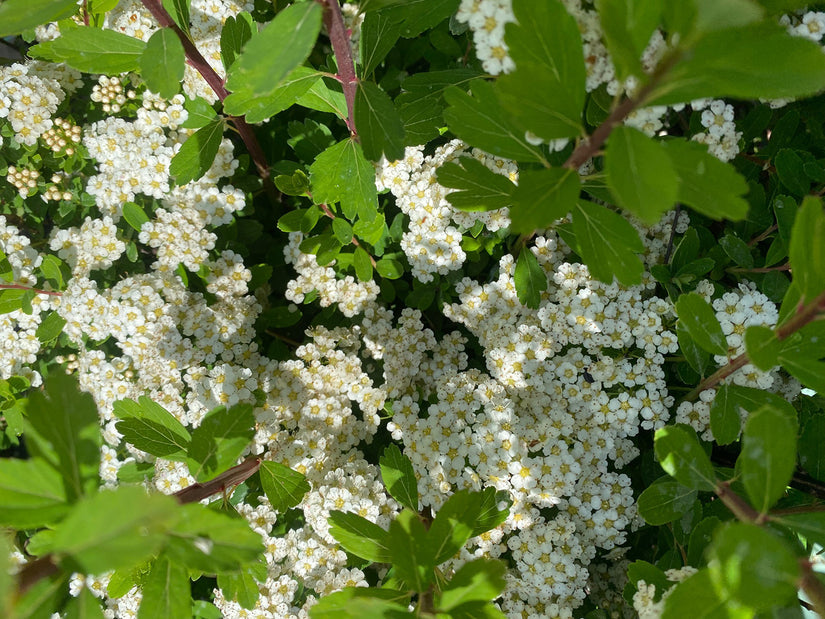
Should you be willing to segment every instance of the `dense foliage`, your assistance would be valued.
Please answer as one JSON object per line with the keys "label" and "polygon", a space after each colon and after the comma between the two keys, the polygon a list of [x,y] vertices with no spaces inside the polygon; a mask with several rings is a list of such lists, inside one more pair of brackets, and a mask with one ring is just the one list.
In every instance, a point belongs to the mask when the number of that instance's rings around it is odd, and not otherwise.
{"label": "dense foliage", "polygon": [[0,69],[0,427],[0,527],[0,614],[11,617],[455,617],[801,617],[806,609],[825,613],[825,580],[815,569],[825,535],[825,338],[825,52],[825,12],[796,0],[368,0],[340,5],[336,0],[5,0],[0,6],[0,31],[13,58]]}

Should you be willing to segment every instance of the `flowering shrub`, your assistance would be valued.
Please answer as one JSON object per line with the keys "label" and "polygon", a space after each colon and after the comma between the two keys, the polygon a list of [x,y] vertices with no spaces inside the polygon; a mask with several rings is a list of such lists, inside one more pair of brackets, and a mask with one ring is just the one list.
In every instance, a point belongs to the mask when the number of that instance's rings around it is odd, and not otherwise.
{"label": "flowering shrub", "polygon": [[164,0],[7,0],[0,5],[0,34],[20,56],[0,67],[0,363],[0,524],[17,534],[3,538],[0,598],[4,616],[211,617],[666,617],[825,612],[825,587],[814,569],[816,544],[825,545],[825,400],[825,210],[825,142],[821,114],[825,81],[825,12],[796,0],[552,0],[304,1]]}

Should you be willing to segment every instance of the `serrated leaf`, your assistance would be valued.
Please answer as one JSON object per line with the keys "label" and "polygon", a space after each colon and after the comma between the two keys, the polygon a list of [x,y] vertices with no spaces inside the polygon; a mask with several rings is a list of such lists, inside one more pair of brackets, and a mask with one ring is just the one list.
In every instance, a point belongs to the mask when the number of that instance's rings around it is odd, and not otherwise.
{"label": "serrated leaf", "polygon": [[541,299],[541,293],[547,289],[547,275],[532,252],[524,246],[519,254],[514,273],[514,282],[518,298],[523,305],[535,309],[539,307]]}
{"label": "serrated leaf", "polygon": [[251,16],[248,12],[244,11],[236,15],[229,15],[224,22],[221,32],[220,41],[221,57],[224,67],[228,70],[240,54],[244,46],[253,37],[253,32],[257,32],[257,28]]}
{"label": "serrated leaf", "polygon": [[513,200],[512,195],[516,189],[516,185],[506,176],[494,172],[482,163],[471,157],[460,157],[457,161],[444,163],[437,169],[437,180],[442,186],[459,190],[448,194],[447,199],[455,208],[465,211],[487,211],[510,206]]}
{"label": "serrated leaf", "polygon": [[222,118],[216,118],[215,120],[199,129],[185,141],[178,152],[172,157],[169,168],[170,174],[174,178],[177,185],[184,185],[203,176],[211,166],[219,149],[222,139],[224,127],[224,122]]}
{"label": "serrated leaf", "polygon": [[377,244],[383,236],[386,228],[386,221],[383,213],[377,213],[372,219],[360,219],[355,222],[353,226],[354,235],[372,245]]}
{"label": "serrated leaf", "polygon": [[312,608],[310,612],[311,619],[356,619],[370,617],[378,618],[383,617],[397,619],[413,616],[407,610],[409,604],[410,596],[407,592],[375,587],[348,587],[342,590],[322,597]]}
{"label": "serrated leaf", "polygon": [[450,496],[437,512],[428,532],[428,543],[433,546],[434,565],[438,565],[452,557],[461,549],[469,538],[473,536],[475,524],[478,519],[483,499],[482,493],[465,490],[461,490]]}
{"label": "serrated leaf", "polygon": [[443,113],[444,120],[455,135],[467,143],[493,155],[520,161],[544,161],[544,156],[539,148],[528,143],[524,137],[524,130],[514,123],[504,108],[497,99],[492,85],[482,79],[476,79],[470,83],[471,93],[467,93],[457,87],[447,89],[444,93],[444,98],[449,106]]}
{"label": "serrated leaf", "polygon": [[38,326],[35,334],[37,338],[42,344],[46,344],[57,338],[61,334],[66,323],[65,319],[59,315],[56,311],[52,311],[44,318]]}
{"label": "serrated leaf", "polygon": [[393,444],[386,448],[380,460],[381,475],[385,486],[392,497],[402,505],[418,513],[418,495],[417,482],[411,462],[404,456],[396,445]]}
{"label": "serrated leaf", "polygon": [[403,124],[389,96],[375,84],[371,82],[359,81],[355,96],[354,109],[354,119],[365,157],[372,161],[378,161],[383,153],[388,161],[395,161],[404,158],[404,129]]}
{"label": "serrated leaf", "polygon": [[541,170],[527,170],[520,173],[519,184],[512,194],[513,204],[510,210],[511,231],[517,233],[530,233],[537,229],[547,228],[558,219],[565,216],[574,209],[581,185],[578,173],[574,170],[563,168],[550,168]]}
{"label": "serrated leaf", "polygon": [[662,213],[672,208],[677,199],[680,181],[667,150],[660,142],[655,141],[636,129],[626,126],[621,126],[614,129],[608,140],[605,156],[605,171],[607,182],[611,192],[620,206],[649,223],[655,223],[660,217]]}
{"label": "serrated leaf", "polygon": [[191,434],[174,416],[149,398],[142,395],[137,401],[125,399],[114,402],[113,413],[122,420],[116,424],[117,430],[123,434],[126,441],[155,456],[173,460],[184,461],[191,441]]}
{"label": "serrated leaf", "polygon": [[0,6],[0,38],[20,34],[39,25],[70,17],[78,13],[78,6],[76,0],[5,0]]}
{"label": "serrated leaf", "polygon": [[331,204],[339,202],[346,219],[353,220],[357,217],[370,221],[374,220],[377,209],[377,190],[375,186],[375,170],[364,156],[361,146],[350,138],[331,146],[318,156],[310,167],[310,180],[314,203],[319,204]]}
{"label": "serrated leaf", "polygon": [[125,202],[122,206],[122,215],[126,222],[134,229],[140,233],[143,224],[150,222],[149,218],[140,206],[133,202]]}
{"label": "serrated leaf", "polygon": [[304,2],[291,5],[279,12],[269,24],[249,41],[238,58],[232,65],[226,84],[227,89],[250,104],[255,101],[268,98],[273,94],[287,75],[306,60],[314,45],[320,30],[322,9],[320,5],[314,2]]}
{"label": "serrated leaf", "polygon": [[811,95],[825,88],[825,59],[818,44],[789,34],[783,26],[769,21],[762,21],[738,27],[721,29],[704,34],[690,48],[690,52],[670,70],[646,102],[647,105],[669,105],[704,98],[771,99]]}
{"label": "serrated leaf", "polygon": [[142,40],[115,31],[88,27],[81,27],[66,30],[57,39],[39,44],[30,49],[29,53],[36,57],[42,52],[51,58],[55,58],[82,72],[114,75],[125,72],[139,70],[140,60],[146,46]]}
{"label": "serrated leaf", "polygon": [[603,30],[603,35],[612,60],[617,71],[618,80],[623,81],[629,75],[644,76],[641,61],[642,55],[650,40],[652,34],[658,25],[664,8],[664,0],[599,0],[596,4]]}
{"label": "serrated leaf", "polygon": [[802,358],[787,354],[784,351],[778,355],[778,360],[782,366],[787,371],[805,386],[819,393],[825,393],[825,362],[820,361],[808,358]]}
{"label": "serrated leaf", "polygon": [[790,262],[793,275],[793,281],[803,295],[806,302],[810,302],[825,289],[825,213],[820,199],[810,196],[805,198],[796,215],[793,226],[789,249]]}
{"label": "serrated leaf", "polygon": [[353,513],[343,512],[335,510],[330,512],[328,520],[330,527],[330,533],[341,545],[347,551],[371,562],[384,563],[390,562],[392,558],[388,545],[388,532],[365,518]]}
{"label": "serrated leaf", "polygon": [[365,16],[361,26],[361,37],[359,41],[360,60],[360,76],[362,80],[368,78],[384,59],[393,47],[400,36],[403,26],[403,22],[390,18],[385,12],[369,12]]}
{"label": "serrated leaf", "polygon": [[149,494],[141,487],[120,487],[114,490],[95,494],[78,502],[70,513],[54,530],[51,546],[54,552],[58,552],[67,557],[75,568],[88,573],[102,573],[111,570],[133,566],[149,558],[157,552],[165,540],[169,529],[180,517],[179,507],[174,498],[157,493]]}
{"label": "serrated leaf", "polygon": [[442,588],[439,598],[438,608],[443,611],[448,611],[468,602],[478,601],[485,602],[493,600],[499,596],[505,587],[505,576],[507,569],[503,561],[487,558],[480,558],[464,564]]}
{"label": "serrated leaf", "polygon": [[728,350],[726,338],[711,306],[701,295],[692,292],[680,296],[676,303],[676,311],[680,322],[687,330],[694,341],[703,349],[715,355],[726,355]]}
{"label": "serrated leaf", "polygon": [[149,619],[159,617],[171,619],[188,619],[192,617],[190,585],[188,570],[183,566],[171,561],[168,556],[163,554],[155,560],[151,570],[142,587],[143,596],[138,613],[138,619]]}
{"label": "serrated leaf", "polygon": [[390,524],[388,539],[388,544],[393,566],[398,577],[402,579],[412,591],[425,592],[434,577],[433,571],[436,564],[433,560],[430,541],[432,529],[428,532],[415,512],[405,508]]}
{"label": "serrated leaf", "polygon": [[704,491],[713,491],[716,485],[716,479],[710,459],[702,448],[694,430],[689,426],[680,424],[671,426],[666,426],[656,431],[654,447],[657,459],[664,470],[683,485],[689,488]]}
{"label": "serrated leaf", "polygon": [[[576,21],[561,2],[555,1],[514,0],[512,5],[516,22],[505,25],[505,40],[509,48],[509,54],[516,66],[515,70],[498,78],[496,88],[507,113],[513,115],[523,127],[546,140],[579,136],[582,131],[581,119],[586,93],[585,86],[586,72],[580,31]],[[540,91],[542,96],[534,96]]]}
{"label": "serrated leaf", "polygon": [[304,475],[276,462],[264,461],[261,466],[259,473],[262,486],[273,508],[281,513],[299,504],[310,487]]}
{"label": "serrated leaf", "polygon": [[241,403],[228,408],[223,406],[212,410],[203,418],[199,426],[193,430],[187,460],[190,471],[197,481],[202,482],[211,478],[236,464],[238,459],[248,446],[255,433],[255,419],[252,405]]}
{"label": "serrated leaf", "polygon": [[187,120],[182,123],[180,127],[198,129],[216,120],[217,115],[211,104],[201,97],[198,96],[193,99],[186,99],[184,106],[188,114]]}
{"label": "serrated leaf", "polygon": [[[390,19],[401,22],[403,27],[401,35],[405,38],[412,38],[433,27],[456,12],[459,6],[460,0],[405,0],[401,2],[383,2],[387,8],[383,9]],[[377,1],[372,0],[373,4]]]}
{"label": "serrated leaf", "polygon": [[147,42],[139,61],[141,73],[149,89],[166,99],[171,99],[180,89],[180,83],[184,76],[185,60],[185,55],[183,46],[175,32],[170,28],[161,28],[155,31]]}
{"label": "serrated leaf", "polygon": [[0,525],[22,529],[32,529],[50,525],[60,520],[68,510],[69,506],[61,474],[45,460],[38,458],[24,460],[5,458],[0,461]]}
{"label": "serrated leaf", "polygon": [[797,425],[783,413],[767,405],[750,415],[745,426],[742,442],[742,450],[737,463],[737,467],[752,504],[760,513],[765,513],[783,494],[793,474],[796,463],[796,445]]}
{"label": "serrated leaf", "polygon": [[162,0],[162,5],[172,18],[176,25],[182,29],[183,31],[188,33],[190,29],[190,0]]}
{"label": "serrated leaf", "polygon": [[573,227],[578,243],[578,249],[592,276],[608,283],[612,282],[614,277],[622,284],[629,286],[640,284],[644,267],[638,254],[644,253],[644,247],[635,228],[622,216],[604,207],[588,201],[578,200],[573,211]]}
{"label": "serrated leaf", "polygon": [[639,513],[649,525],[662,525],[675,520],[680,517],[690,509],[696,499],[697,493],[695,489],[690,489],[675,481],[667,481],[652,485],[643,491],[639,497],[637,502]]}
{"label": "serrated leaf", "polygon": [[321,82],[321,74],[317,71],[307,67],[299,66],[292,70],[273,91],[265,96],[256,97],[252,99],[248,98],[244,92],[230,94],[224,101],[224,107],[226,112],[233,115],[245,115],[248,122],[257,123],[268,119],[295,104],[316,84]]}

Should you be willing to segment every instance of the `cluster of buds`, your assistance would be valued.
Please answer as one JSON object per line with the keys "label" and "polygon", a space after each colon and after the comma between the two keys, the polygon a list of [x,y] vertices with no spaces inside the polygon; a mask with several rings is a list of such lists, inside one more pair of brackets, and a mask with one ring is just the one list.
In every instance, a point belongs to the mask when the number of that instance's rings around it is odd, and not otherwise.
{"label": "cluster of buds", "polygon": [[73,196],[71,192],[60,188],[58,185],[64,178],[59,174],[54,174],[50,179],[53,184],[48,186],[42,195],[42,199],[47,202],[50,201],[71,200]]}
{"label": "cluster of buds", "polygon": [[93,91],[91,95],[91,99],[96,102],[103,103],[102,108],[104,112],[111,113],[118,113],[125,102],[135,98],[136,94],[133,90],[125,91],[122,83],[119,77],[113,77],[101,76],[98,80],[98,84],[93,87]]}
{"label": "cluster of buds", "polygon": [[44,133],[42,137],[48,147],[55,153],[63,152],[69,156],[73,155],[75,152],[74,144],[81,142],[81,130],[80,126],[72,124],[70,121],[59,118],[54,118],[52,127]]}
{"label": "cluster of buds", "polygon": [[8,182],[14,186],[18,191],[21,197],[25,198],[33,191],[37,184],[37,180],[40,175],[37,170],[24,168],[20,169],[14,166],[9,166],[6,178]]}

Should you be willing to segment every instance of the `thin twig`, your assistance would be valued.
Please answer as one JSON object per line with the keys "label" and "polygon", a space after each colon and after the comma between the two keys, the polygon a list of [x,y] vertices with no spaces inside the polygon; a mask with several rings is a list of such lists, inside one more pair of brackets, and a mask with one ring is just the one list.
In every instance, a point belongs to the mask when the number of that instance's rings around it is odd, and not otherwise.
{"label": "thin twig", "polygon": [[16,289],[21,290],[32,291],[38,294],[48,295],[53,296],[61,296],[64,294],[59,291],[51,291],[40,289],[30,287],[19,284],[0,284],[0,289]]}

